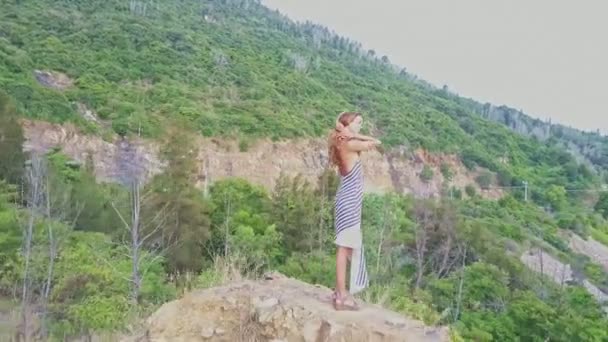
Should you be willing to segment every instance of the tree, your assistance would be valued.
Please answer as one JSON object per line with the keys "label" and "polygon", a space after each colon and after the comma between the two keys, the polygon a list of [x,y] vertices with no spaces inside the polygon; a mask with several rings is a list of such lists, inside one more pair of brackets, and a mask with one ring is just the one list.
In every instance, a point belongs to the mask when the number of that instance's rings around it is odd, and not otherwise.
{"label": "tree", "polygon": [[209,257],[213,258],[219,255],[226,257],[230,257],[232,250],[232,237],[239,222],[235,222],[235,216],[242,212],[254,215],[257,222],[255,226],[264,229],[271,224],[270,214],[272,204],[269,196],[265,189],[259,186],[253,185],[242,179],[226,179],[215,182],[210,189],[210,197],[212,205],[211,223],[212,227],[212,235],[209,250]]}
{"label": "tree", "polygon": [[163,146],[162,154],[167,164],[167,169],[161,174],[155,177],[147,188],[150,192],[150,201],[141,209],[145,217],[154,218],[161,212],[166,212],[161,229],[153,240],[155,244],[160,245],[162,250],[166,250],[168,271],[172,274],[178,274],[186,272],[200,272],[203,265],[204,244],[210,236],[210,207],[200,191],[193,186],[193,178],[198,172],[196,163],[198,150],[194,146],[195,137],[187,128],[178,126],[171,129]]}
{"label": "tree", "polygon": [[474,186],[470,184],[466,186],[465,187],[465,193],[470,197],[475,197],[476,195],[476,190]]}
{"label": "tree", "polygon": [[562,209],[567,202],[566,191],[563,186],[551,185],[547,191],[545,195],[547,202],[551,205],[554,210],[558,210]]}
{"label": "tree", "polygon": [[450,182],[452,179],[454,175],[453,172],[448,164],[444,162],[445,163],[441,163],[440,168],[441,173],[444,178],[447,182]]}
{"label": "tree", "polygon": [[22,128],[18,121],[15,109],[6,94],[0,92],[0,180],[3,179],[13,184],[19,184],[23,176],[23,170],[26,157],[23,151],[23,146],[24,138]]}
{"label": "tree", "polygon": [[314,228],[320,223],[318,218],[321,202],[312,185],[306,181],[303,177],[298,175],[292,178],[282,176],[278,179],[272,196],[273,208],[273,217],[276,224],[283,237],[283,243],[288,253],[308,251],[311,252],[316,245],[318,245],[319,237],[315,237],[320,231]]}
{"label": "tree", "polygon": [[432,169],[427,165],[424,165],[423,169],[420,174],[420,178],[424,181],[423,182],[427,183],[432,180],[434,174]]}
{"label": "tree", "polygon": [[608,192],[602,192],[599,197],[599,198],[594,207],[595,211],[596,211],[602,215],[605,219],[608,219]]}
{"label": "tree", "polygon": [[26,189],[25,201],[27,209],[25,218],[20,223],[23,234],[22,246],[23,264],[23,273],[21,297],[21,312],[20,335],[27,341],[33,338],[33,318],[32,305],[35,293],[34,288],[36,286],[32,272],[33,251],[35,246],[35,235],[36,223],[45,213],[45,204],[47,199],[46,186],[46,163],[44,159],[37,155],[33,155],[27,168],[26,177]]}
{"label": "tree", "polygon": [[529,341],[542,340],[548,340],[554,325],[554,323],[557,318],[554,308],[543,302],[532,293],[527,291],[518,293],[511,304],[508,313],[517,328],[517,334],[521,340]]}
{"label": "tree", "polygon": [[501,186],[505,187],[510,186],[512,182],[512,178],[513,178],[510,172],[505,170],[500,170],[497,175],[498,183]]}
{"label": "tree", "polygon": [[457,252],[458,244],[456,232],[457,221],[455,209],[449,202],[445,202],[435,203],[431,200],[418,200],[414,205],[413,214],[416,223],[415,227],[412,247],[416,266],[415,287],[417,290],[422,284],[422,280],[426,271],[430,270],[437,276],[441,276],[450,270],[458,259]]}
{"label": "tree", "polygon": [[476,180],[480,187],[485,190],[485,189],[489,189],[489,188],[492,183],[492,178],[493,178],[491,173],[487,171],[484,171],[486,172],[482,172],[479,176],[477,176]]}

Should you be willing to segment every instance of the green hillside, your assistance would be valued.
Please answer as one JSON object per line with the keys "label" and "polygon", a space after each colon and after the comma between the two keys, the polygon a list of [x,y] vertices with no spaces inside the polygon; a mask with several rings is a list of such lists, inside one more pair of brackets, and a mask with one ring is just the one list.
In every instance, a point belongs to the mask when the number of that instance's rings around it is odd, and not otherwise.
{"label": "green hillside", "polygon": [[[443,90],[430,88],[389,64],[386,58],[377,58],[372,51],[361,51],[358,44],[332,34],[327,29],[310,24],[297,25],[251,1],[181,1],[158,3],[139,1],[76,2],[70,1],[3,1],[0,25],[0,84],[15,100],[20,111],[29,117],[53,121],[75,121],[92,130],[99,130],[76,113],[76,103],[83,103],[97,112],[100,118],[110,121],[113,130],[120,134],[138,132],[151,137],[158,136],[167,121],[184,119],[204,135],[271,137],[275,139],[303,136],[322,136],[331,126],[337,112],[352,109],[361,111],[370,118],[369,128],[389,146],[422,147],[429,150],[460,153],[467,166],[479,165],[500,173],[501,185],[519,185],[524,180],[530,182],[534,199],[547,201],[543,191],[550,184],[579,189],[591,186],[598,180],[588,166],[580,166],[554,139],[540,144],[481,118],[473,106]],[[62,92],[45,88],[36,81],[33,70],[62,71],[74,80],[74,86]],[[499,158],[507,158],[509,164],[498,163]]]}
{"label": "green hillside", "polygon": [[[333,286],[332,204],[337,179],[331,172],[320,175],[318,188],[297,178],[282,178],[271,192],[236,178],[212,184],[207,197],[191,185],[195,169],[191,134],[238,139],[324,137],[340,110],[357,110],[365,113],[366,130],[382,139],[387,154],[401,148],[458,154],[466,167],[491,170],[477,181],[484,187],[504,187],[507,195],[499,201],[484,200],[471,188],[435,202],[395,194],[365,195],[364,230],[372,282],[367,298],[431,323],[448,324],[467,341],[606,341],[608,321],[600,303],[584,289],[585,280],[608,294],[608,273],[599,262],[570,248],[565,235],[572,233],[608,244],[608,196],[600,191],[608,162],[608,138],[541,122],[503,107],[496,109],[431,86],[356,43],[314,24],[297,24],[251,0],[89,1],[81,0],[0,0],[0,267],[0,297],[15,298],[45,311],[42,335],[58,339],[120,331],[191,286],[212,286],[225,279],[224,262],[252,277],[267,269],[275,269],[310,282]],[[91,134],[140,134],[151,139],[164,139],[162,155],[170,167],[142,189],[95,183],[90,166],[78,167],[59,151],[51,151],[40,165],[32,159],[23,170],[22,135],[17,120],[24,117],[55,122],[73,122]],[[566,284],[557,284],[525,267],[519,257],[530,248],[539,248],[572,267],[574,277]],[[142,216],[138,278],[134,279],[132,234],[127,231],[135,211]],[[66,74],[66,89],[44,86],[40,71]],[[83,105],[95,112],[100,122],[89,121],[78,112]],[[529,184],[529,201],[524,201],[523,181]],[[135,206],[141,190],[141,206]]]}

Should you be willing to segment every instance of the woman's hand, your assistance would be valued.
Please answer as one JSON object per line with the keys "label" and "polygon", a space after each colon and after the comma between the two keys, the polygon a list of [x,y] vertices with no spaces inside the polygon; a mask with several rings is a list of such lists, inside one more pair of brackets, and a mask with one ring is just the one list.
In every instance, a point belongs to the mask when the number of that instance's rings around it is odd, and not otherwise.
{"label": "woman's hand", "polygon": [[343,137],[344,136],[349,139],[355,139],[363,141],[370,141],[377,145],[381,145],[381,141],[372,137],[356,133],[354,133],[351,131],[341,123],[338,121],[336,121],[336,131],[340,133]]}

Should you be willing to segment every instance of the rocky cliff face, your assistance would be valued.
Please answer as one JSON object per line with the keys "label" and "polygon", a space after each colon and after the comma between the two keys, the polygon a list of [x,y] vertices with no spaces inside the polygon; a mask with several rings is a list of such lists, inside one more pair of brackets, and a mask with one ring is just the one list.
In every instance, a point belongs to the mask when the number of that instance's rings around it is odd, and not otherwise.
{"label": "rocky cliff face", "polygon": [[608,295],[596,286],[586,279],[580,279],[580,276],[577,276],[569,264],[565,264],[556,258],[538,248],[534,248],[527,251],[521,255],[520,259],[527,267],[536,272],[546,276],[553,280],[557,284],[561,286],[571,282],[577,282],[587,289],[588,292],[596,298],[599,303],[603,303],[605,310],[608,310],[605,303],[608,303]]}
{"label": "rocky cliff face", "polygon": [[606,166],[608,153],[606,146],[606,138],[600,134],[599,130],[596,132],[584,132],[571,127],[535,119],[518,110],[504,106],[496,106],[489,104],[483,105],[479,104],[477,110],[482,117],[499,123],[504,125],[513,131],[521,135],[533,137],[541,141],[547,140],[550,138],[554,138],[575,157],[578,161],[598,170]]}
{"label": "rocky cliff face", "polygon": [[391,341],[449,341],[447,328],[432,327],[426,326],[421,322],[409,319],[398,314],[373,305],[363,304],[360,310],[355,312],[335,311],[330,303],[331,290],[320,286],[315,286],[284,277],[279,274],[274,274],[265,280],[257,281],[248,281],[210,289],[192,292],[181,299],[165,304],[147,320],[145,331],[137,336],[126,339],[123,341],[227,341],[321,342],[344,341],[352,342]]}
{"label": "rocky cliff face", "polygon": [[[327,165],[327,153],[326,144],[323,139],[304,139],[276,142],[265,140],[256,141],[244,151],[239,150],[238,142],[210,138],[200,138],[198,142],[199,149],[198,158],[199,171],[195,176],[198,187],[203,188],[215,181],[229,177],[239,177],[271,189],[281,174],[292,176],[299,174],[314,184],[319,176]],[[115,137],[105,140],[98,136],[84,134],[71,125],[59,125],[36,121],[24,121],[23,125],[26,138],[25,150],[43,152],[59,146],[64,153],[83,164],[88,158],[93,160],[96,176],[102,181],[125,181],[125,176],[131,168],[138,169],[147,179],[162,171],[164,165],[158,155],[159,148],[155,142],[141,139],[127,139]],[[408,151],[401,149],[395,149],[382,154],[376,151],[364,154],[365,191],[370,192],[394,191],[413,194],[422,197],[432,197],[440,194],[444,181],[439,167],[443,164],[448,165],[454,175],[449,185],[462,189],[469,184],[477,187],[474,179],[479,173],[467,170],[456,156],[429,154],[422,150]],[[433,178],[426,183],[421,179],[420,174],[426,164],[433,170]],[[482,190],[478,188],[478,193],[490,198],[499,198],[502,193],[498,190]]]}

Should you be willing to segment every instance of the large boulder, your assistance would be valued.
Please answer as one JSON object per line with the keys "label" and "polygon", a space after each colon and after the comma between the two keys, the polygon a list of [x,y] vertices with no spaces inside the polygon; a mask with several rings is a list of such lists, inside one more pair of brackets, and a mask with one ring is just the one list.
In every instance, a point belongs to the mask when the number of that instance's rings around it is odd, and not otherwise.
{"label": "large boulder", "polygon": [[315,286],[278,275],[259,281],[247,281],[210,289],[195,291],[178,300],[165,304],[147,320],[145,331],[139,336],[128,340],[147,341],[261,341],[309,342],[332,341],[366,342],[371,341],[448,341],[447,328],[431,327],[380,307],[363,303],[359,312],[334,311],[330,300],[331,290],[320,286]]}

